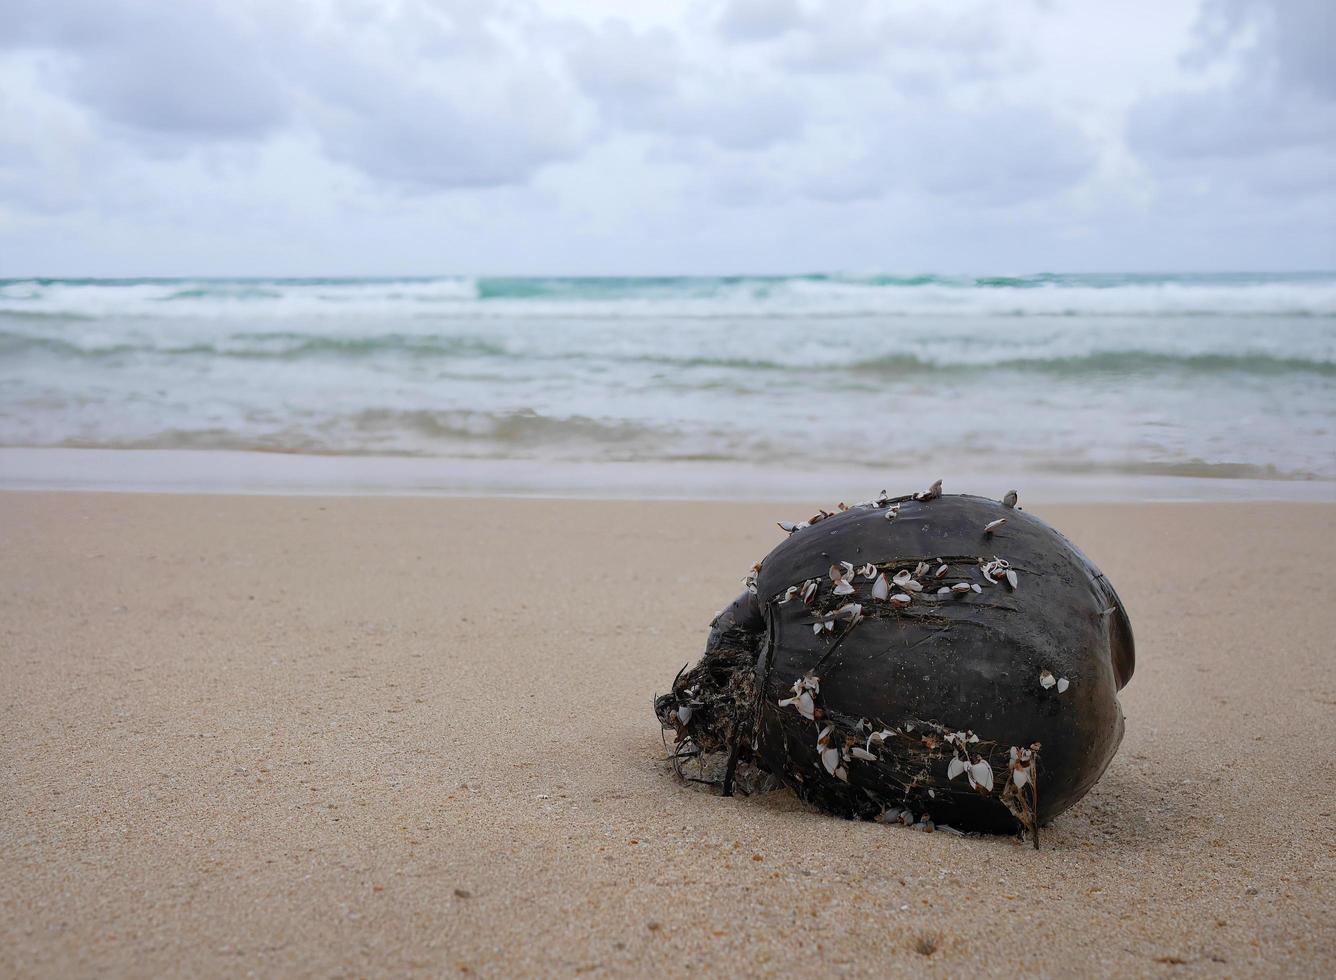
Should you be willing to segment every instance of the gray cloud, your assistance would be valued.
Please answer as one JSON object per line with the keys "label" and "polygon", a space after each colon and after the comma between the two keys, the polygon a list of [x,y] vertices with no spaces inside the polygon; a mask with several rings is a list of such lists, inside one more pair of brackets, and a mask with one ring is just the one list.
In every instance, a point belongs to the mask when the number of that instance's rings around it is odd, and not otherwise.
{"label": "gray cloud", "polygon": [[4,22],[18,27],[5,35],[8,45],[52,50],[61,56],[53,74],[70,95],[112,124],[149,137],[211,138],[215,139],[254,138],[272,132],[286,121],[288,110],[284,81],[267,58],[265,26],[222,4],[185,5],[146,2],[102,3],[86,0],[11,0],[4,11]]}
{"label": "gray cloud", "polygon": [[901,71],[928,68],[947,73],[964,72],[976,75],[990,73],[989,64],[1003,49],[999,26],[987,9],[956,13],[944,12],[940,6],[928,5],[897,9],[869,0],[848,0],[840,6],[838,17],[819,7],[799,20],[800,28],[785,37],[779,61],[790,70],[823,74],[849,74],[881,68]]}
{"label": "gray cloud", "polygon": [[282,129],[313,132],[335,160],[352,165],[368,176],[419,189],[492,186],[527,180],[539,166],[577,153],[583,127],[577,96],[561,75],[514,48],[468,4],[436,5],[412,1],[391,12],[374,8],[333,22],[303,21],[294,9],[213,2],[169,4],[128,0],[117,3],[86,0],[10,0],[22,30],[9,37],[10,46],[52,51],[58,56],[52,71],[59,86],[116,134],[155,152],[181,152],[212,141],[259,141]]}
{"label": "gray cloud", "polygon": [[763,41],[775,38],[800,25],[804,18],[802,10],[796,0],[728,0],[719,15],[718,28],[721,35],[729,40],[746,42]]}
{"label": "gray cloud", "polygon": [[690,58],[676,35],[660,28],[639,33],[615,21],[596,30],[581,31],[572,38],[567,59],[573,76],[611,127],[671,138],[703,140],[730,150],[759,150],[799,137],[805,124],[805,105],[753,71],[726,70],[707,57]]}
{"label": "gray cloud", "polygon": [[1197,46],[1184,60],[1198,70],[1234,61],[1233,78],[1203,90],[1161,93],[1144,99],[1131,109],[1128,121],[1128,143],[1131,149],[1166,178],[1199,181],[1204,178],[1247,186],[1261,194],[1312,193],[1336,188],[1336,66],[1331,57],[1334,17],[1328,0],[1289,0],[1275,4],[1251,0],[1207,0],[1197,25]]}
{"label": "gray cloud", "polygon": [[1064,191],[1092,173],[1097,157],[1091,144],[1081,131],[1044,110],[1014,106],[996,106],[983,110],[961,110],[929,115],[917,110],[882,118],[879,129],[861,150],[835,165],[811,169],[799,185],[802,193],[821,200],[846,201],[878,197],[894,191],[917,190],[973,206],[1010,206]]}

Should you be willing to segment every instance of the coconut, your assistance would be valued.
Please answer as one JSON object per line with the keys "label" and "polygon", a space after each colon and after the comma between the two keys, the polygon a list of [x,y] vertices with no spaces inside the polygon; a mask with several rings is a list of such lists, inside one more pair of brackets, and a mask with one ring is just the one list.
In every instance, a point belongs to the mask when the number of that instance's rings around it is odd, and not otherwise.
{"label": "coconut", "polygon": [[[674,737],[674,759],[721,760],[723,792],[731,795],[740,774],[769,774],[821,809],[849,818],[894,820],[906,810],[933,824],[989,832],[1020,831],[1038,841],[1038,829],[1087,793],[1109,765],[1123,736],[1124,721],[1116,695],[1132,676],[1135,646],[1124,606],[1107,578],[1061,533],[1014,504],[974,496],[942,495],[938,483],[928,491],[820,514],[795,528],[748,576],[748,589],[714,618],[702,661],[677,676],[671,692],[655,699],[656,715]],[[919,576],[952,584],[926,589]]]}

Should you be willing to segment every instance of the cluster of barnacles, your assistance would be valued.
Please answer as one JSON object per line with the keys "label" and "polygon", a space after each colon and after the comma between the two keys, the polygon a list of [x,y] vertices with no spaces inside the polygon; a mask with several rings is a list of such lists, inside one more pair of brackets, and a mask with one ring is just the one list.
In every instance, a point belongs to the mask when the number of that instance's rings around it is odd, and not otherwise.
{"label": "cluster of barnacles", "polygon": [[1042,744],[1035,742],[1027,747],[1010,746],[1008,764],[1009,776],[1001,796],[1001,801],[1024,828],[1031,832],[1035,849],[1039,849],[1037,781],[1037,758]]}
{"label": "cluster of barnacles", "polygon": [[959,731],[946,734],[945,741],[953,747],[956,753],[948,765],[947,774],[948,780],[953,780],[965,773],[971,788],[986,795],[992,792],[994,780],[992,767],[987,760],[976,756],[972,758],[968,746],[979,742],[979,737],[970,731]]}
{"label": "cluster of barnacles", "polygon": [[999,579],[1005,582],[1012,591],[1018,590],[1019,582],[1017,573],[1007,560],[995,556],[987,562],[980,558],[981,573],[990,584],[999,584]]}
{"label": "cluster of barnacles", "polygon": [[[852,596],[859,578],[872,583],[871,598],[899,609],[908,608],[917,598],[933,594],[939,599],[983,593],[979,583],[963,579],[950,583],[943,581],[950,574],[950,565],[937,559],[918,562],[914,569],[902,568],[888,576],[872,562],[858,567],[847,561],[838,561],[828,569],[832,595]],[[876,499],[848,506],[842,502],[837,505],[837,512],[863,508],[885,508],[887,519],[894,519],[902,502],[907,499],[924,502],[939,498],[943,492],[940,478],[927,489],[906,497],[890,497],[884,489]],[[1004,581],[1011,591],[1019,589],[1019,576],[1007,560],[994,555],[991,559],[978,558],[982,576],[992,586]],[[812,625],[813,633],[833,632],[836,621],[846,620],[851,628],[864,617],[861,604],[850,602],[831,612],[818,613]],[[776,600],[780,605],[798,599],[810,607],[818,595],[821,579],[814,578],[787,588]],[[803,523],[779,522],[779,526],[790,533],[809,527],[834,514],[823,509]],[[759,562],[743,580],[749,591],[756,593],[756,582],[760,567]],[[989,538],[1007,522],[1005,517],[986,524],[982,532]],[[1015,508],[1016,492],[1010,491],[1004,503],[1010,508]],[[925,581],[940,582],[934,593],[925,592]]]}
{"label": "cluster of barnacles", "polygon": [[[906,500],[926,502],[942,497],[943,481],[938,478],[928,489],[906,496],[892,498],[884,488],[875,499],[848,505],[843,502],[838,503],[835,511],[828,511],[823,508],[805,521],[794,522],[784,521],[777,522],[780,528],[791,534],[809,527],[838,513],[856,509],[886,509],[885,519],[892,520],[897,517],[901,503]],[[1017,491],[1011,490],[1003,497],[1002,504],[1009,509],[1020,509],[1017,505],[1018,496]],[[991,537],[994,532],[1007,522],[1006,517],[988,523],[984,529],[985,536]]]}
{"label": "cluster of barnacles", "polygon": [[820,686],[820,681],[819,677],[809,675],[798,679],[792,687],[793,696],[779,701],[777,706],[782,707],[794,706],[804,718],[815,721],[815,695],[819,694]]}
{"label": "cluster of barnacles", "polygon": [[[846,732],[815,703],[820,691],[820,677],[809,674],[794,681],[791,696],[777,701],[779,708],[792,707],[805,719],[816,723],[816,752],[824,772],[845,783],[849,782],[849,766],[856,761],[878,763],[893,739],[907,740],[933,756],[945,744],[953,753],[945,771],[949,782],[964,775],[972,791],[984,797],[993,796],[997,788],[995,771],[989,759],[991,743],[982,743],[978,735],[969,730],[950,730],[934,723],[925,723],[927,729],[919,734],[911,721],[896,729],[879,726],[865,718],[857,722],[852,733]],[[1036,816],[1038,812],[1036,772],[1039,742],[1026,747],[1010,747],[1006,781],[999,798],[1024,828],[1037,836]],[[917,813],[906,805],[887,808],[876,818],[884,823],[898,823],[928,832],[937,829],[960,833],[947,825],[935,824],[929,812]],[[928,787],[927,796],[936,797],[936,791]]]}
{"label": "cluster of barnacles", "polygon": [[1042,668],[1039,675],[1039,685],[1046,690],[1056,687],[1058,694],[1065,693],[1070,684],[1068,677],[1056,677],[1051,671],[1046,668]]}
{"label": "cluster of barnacles", "polygon": [[875,499],[848,505],[843,502],[838,503],[835,511],[828,511],[821,507],[816,514],[804,521],[795,522],[783,521],[777,522],[780,528],[791,534],[809,527],[837,514],[856,509],[885,509],[888,521],[897,517],[901,502],[908,499],[925,502],[942,496],[942,480],[937,479],[929,489],[904,497],[891,497],[884,488]]}
{"label": "cluster of barnacles", "polygon": [[[920,561],[913,568],[903,567],[888,574],[871,561],[858,567],[847,561],[839,561],[829,567],[828,576],[832,595],[842,597],[854,595],[860,582],[871,582],[870,599],[890,604],[894,609],[905,609],[917,599],[934,596],[939,600],[983,591],[977,582],[961,579],[948,585],[944,582],[933,592],[928,591],[924,582],[941,582],[949,576],[951,565],[935,558]],[[864,618],[863,604],[848,602],[833,611],[813,613],[815,620],[812,625],[813,633],[833,632],[837,621],[846,621],[851,628]],[[797,600],[810,607],[816,601],[823,579],[813,578],[787,588],[774,599],[780,605]],[[979,559],[984,578],[992,584],[999,584],[995,575],[1002,574],[1010,589],[1018,589],[1018,577],[1007,561],[995,556],[992,560]],[[746,580],[754,593],[756,567]]]}
{"label": "cluster of barnacles", "polygon": [[816,748],[823,767],[828,773],[844,782],[848,781],[847,763],[856,760],[877,762],[878,756],[871,751],[872,740],[883,735],[889,736],[893,732],[874,733],[862,747],[854,737],[839,737],[834,724],[826,719],[814,701],[820,690],[820,678],[810,674],[797,679],[792,686],[792,696],[777,701],[779,707],[793,707],[805,719],[816,722],[820,726],[817,733]]}
{"label": "cluster of barnacles", "polygon": [[762,568],[762,561],[757,561],[744,577],[742,583],[749,593],[757,594],[757,581]]}
{"label": "cluster of barnacles", "polygon": [[688,725],[694,712],[696,705],[690,701],[699,695],[699,688],[694,686],[682,689],[680,693],[676,692],[677,700],[677,706],[671,710],[668,716],[668,720],[683,728]]}

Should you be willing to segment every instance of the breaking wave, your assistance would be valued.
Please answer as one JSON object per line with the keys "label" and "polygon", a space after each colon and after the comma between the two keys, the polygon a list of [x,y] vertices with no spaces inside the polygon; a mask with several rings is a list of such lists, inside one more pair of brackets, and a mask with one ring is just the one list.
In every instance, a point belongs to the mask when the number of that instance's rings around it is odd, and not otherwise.
{"label": "breaking wave", "polygon": [[225,318],[240,315],[267,318],[374,316],[446,317],[524,314],[537,317],[610,316],[626,317],[941,316],[1336,316],[1336,276],[1328,274],[1252,275],[1057,275],[960,277],[815,274],[783,277],[499,278],[95,280],[87,279],[0,279],[0,314],[97,319],[108,316]]}

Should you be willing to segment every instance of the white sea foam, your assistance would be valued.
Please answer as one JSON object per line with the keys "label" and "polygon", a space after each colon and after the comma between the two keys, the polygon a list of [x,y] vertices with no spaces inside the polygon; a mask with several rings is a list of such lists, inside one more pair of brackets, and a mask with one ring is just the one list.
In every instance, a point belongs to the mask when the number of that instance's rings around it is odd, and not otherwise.
{"label": "white sea foam", "polygon": [[26,280],[0,282],[0,313],[58,317],[229,318],[244,314],[269,319],[378,316],[467,317],[609,317],[618,318],[844,316],[968,317],[1083,316],[1336,316],[1336,276],[1200,276],[1196,277],[1052,276],[1008,279],[844,277],[706,278],[619,280],[575,279],[510,280],[458,277],[394,280],[147,280],[125,281]]}

